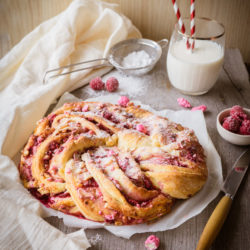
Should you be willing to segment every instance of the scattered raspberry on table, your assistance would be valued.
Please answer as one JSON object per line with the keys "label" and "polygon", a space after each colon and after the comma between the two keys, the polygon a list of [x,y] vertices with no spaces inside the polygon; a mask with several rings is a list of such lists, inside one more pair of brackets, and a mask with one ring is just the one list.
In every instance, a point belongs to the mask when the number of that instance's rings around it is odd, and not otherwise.
{"label": "scattered raspberry on table", "polygon": [[146,240],[145,242],[145,246],[147,250],[155,250],[159,247],[160,243],[160,241],[158,237],[154,235],[150,235]]}
{"label": "scattered raspberry on table", "polygon": [[101,78],[99,77],[97,77],[93,79],[90,81],[90,87],[95,90],[103,90],[105,85]]}
{"label": "scattered raspberry on table", "polygon": [[179,105],[186,108],[190,108],[191,106],[191,104],[184,98],[178,98],[177,101]]}
{"label": "scattered raspberry on table", "polygon": [[109,77],[106,82],[106,87],[107,91],[112,92],[116,91],[118,88],[119,84],[118,80],[114,77]]}
{"label": "scattered raspberry on table", "polygon": [[204,112],[207,110],[207,106],[205,105],[201,105],[199,106],[194,107],[190,110],[193,111],[200,110]]}

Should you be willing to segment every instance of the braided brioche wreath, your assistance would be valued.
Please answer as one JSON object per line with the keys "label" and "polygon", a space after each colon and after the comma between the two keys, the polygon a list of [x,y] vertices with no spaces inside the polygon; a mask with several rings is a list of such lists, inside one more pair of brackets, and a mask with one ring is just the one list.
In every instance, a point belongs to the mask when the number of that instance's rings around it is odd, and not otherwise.
{"label": "braided brioche wreath", "polygon": [[126,105],[114,105],[109,103],[91,102],[80,102],[76,103],[68,103],[38,122],[35,130],[23,150],[19,167],[21,178],[25,187],[46,206],[67,214],[94,221],[118,225],[138,224],[153,220],[171,211],[175,199],[186,199],[192,196],[201,189],[207,178],[207,171],[203,149],[192,130],[170,121],[166,118],[158,116],[137,106],[130,102]]}

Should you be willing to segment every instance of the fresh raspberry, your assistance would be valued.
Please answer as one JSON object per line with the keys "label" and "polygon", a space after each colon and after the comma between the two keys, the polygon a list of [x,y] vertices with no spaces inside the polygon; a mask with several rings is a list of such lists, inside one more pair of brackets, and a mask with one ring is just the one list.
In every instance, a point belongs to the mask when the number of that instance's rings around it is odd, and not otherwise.
{"label": "fresh raspberry", "polygon": [[229,116],[225,118],[222,125],[226,130],[237,133],[239,130],[241,125],[241,121],[238,119],[232,116]]}
{"label": "fresh raspberry", "polygon": [[155,250],[159,247],[160,243],[160,241],[158,237],[154,235],[150,235],[146,240],[145,242],[145,246],[147,250]]}
{"label": "fresh raspberry", "polygon": [[191,104],[184,98],[178,98],[177,101],[179,105],[186,108],[190,108],[191,106]]}
{"label": "fresh raspberry", "polygon": [[244,112],[241,106],[237,105],[233,106],[230,110],[230,114],[231,116],[236,115],[239,113],[243,113]]}
{"label": "fresh raspberry", "polygon": [[245,135],[250,135],[250,120],[244,120],[241,125],[240,128],[240,134]]}
{"label": "fresh raspberry", "polygon": [[100,90],[104,89],[104,85],[105,85],[101,79],[100,77],[97,77],[95,78],[90,81],[90,87],[95,90]]}
{"label": "fresh raspberry", "polygon": [[248,119],[247,118],[247,113],[246,115],[242,107],[238,105],[236,105],[232,107],[230,111],[230,115],[238,118],[242,120]]}
{"label": "fresh raspberry", "polygon": [[118,101],[118,104],[123,107],[126,107],[129,102],[129,98],[125,96],[121,96]]}
{"label": "fresh raspberry", "polygon": [[201,106],[193,107],[191,110],[191,111],[202,110],[203,112],[207,110],[207,106],[205,105],[199,105]]}
{"label": "fresh raspberry", "polygon": [[238,113],[237,116],[235,115],[232,116],[235,117],[236,117],[241,120],[241,121],[248,120],[248,115],[245,113]]}
{"label": "fresh raspberry", "polygon": [[106,87],[107,91],[112,92],[116,91],[118,88],[119,84],[118,80],[114,77],[109,77],[106,82]]}

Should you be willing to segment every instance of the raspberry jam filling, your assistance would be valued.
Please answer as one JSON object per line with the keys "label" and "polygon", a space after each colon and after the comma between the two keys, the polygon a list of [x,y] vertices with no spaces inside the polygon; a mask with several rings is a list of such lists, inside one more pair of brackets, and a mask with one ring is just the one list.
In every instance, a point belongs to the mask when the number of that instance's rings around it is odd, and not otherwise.
{"label": "raspberry jam filling", "polygon": [[95,187],[95,188],[99,187],[97,183],[94,178],[91,178],[82,182],[82,186],[85,188],[88,188],[93,187],[91,188]]}
{"label": "raspberry jam filling", "polygon": [[184,149],[180,152],[180,156],[183,157],[184,157],[189,160],[196,163],[200,163],[204,162],[204,158],[202,152],[200,152],[197,150],[198,144],[195,148],[195,146],[188,147],[187,149]]}
{"label": "raspberry jam filling", "polygon": [[164,144],[168,144],[171,143],[176,142],[177,136],[176,134],[171,133],[167,133],[163,135],[164,140]]}
{"label": "raspberry jam filling", "polygon": [[139,208],[140,206],[140,208],[150,206],[153,199],[143,201],[139,201],[131,198],[127,196],[127,195],[123,193],[124,196],[126,200],[130,205],[135,206]]}
{"label": "raspberry jam filling", "polygon": [[146,178],[142,172],[134,166],[135,167],[131,166],[131,165],[128,157],[123,157],[123,158],[116,156],[115,156],[117,163],[120,168],[126,175],[130,180],[132,182],[137,186],[139,187],[143,187],[147,188],[147,184],[144,183],[144,181]]}
{"label": "raspberry jam filling", "polygon": [[156,189],[153,185],[149,178],[148,177],[144,175],[143,178],[144,188],[148,189],[149,190],[155,190]]}
{"label": "raspberry jam filling", "polygon": [[[67,192],[60,193],[53,196],[46,195],[42,195],[34,188],[32,188],[28,190],[31,194],[45,206],[48,208],[52,208],[53,210],[53,204],[57,203],[56,202],[70,197],[70,194]],[[124,224],[128,225],[144,223],[142,219],[137,219],[125,216],[122,213],[112,209],[112,213],[108,215],[104,215],[105,222],[111,224],[115,223],[116,221],[120,221]],[[79,212],[75,213],[70,212],[71,207],[64,205],[60,205],[60,211],[69,215],[71,215],[81,219],[83,219],[90,220],[86,218]],[[102,214],[102,210],[98,213]]]}
{"label": "raspberry jam filling", "polygon": [[146,165],[147,163],[161,165],[173,165],[181,167],[187,167],[187,165],[180,162],[177,156],[168,155],[164,154],[165,155],[158,154],[156,154],[146,159],[140,160],[139,156],[138,158],[137,156],[137,162],[138,160],[140,164],[144,164]]}
{"label": "raspberry jam filling", "polygon": [[107,110],[103,110],[103,112],[101,114],[104,118],[116,124],[120,123],[119,119],[116,118],[114,114],[110,112],[106,109]]}
{"label": "raspberry jam filling", "polygon": [[112,135],[114,134],[114,132],[104,125],[100,123],[97,124],[97,125],[99,129],[103,130],[109,134]]}
{"label": "raspberry jam filling", "polygon": [[[125,216],[121,212],[114,210],[112,210],[111,214],[105,215],[104,216],[105,222],[111,224],[115,223],[116,221],[121,222],[125,225],[130,225],[143,223],[143,219],[136,219],[131,217]],[[100,214],[102,214],[102,211],[100,211]]]}
{"label": "raspberry jam filling", "polygon": [[103,195],[97,183],[93,177],[91,177],[91,178],[87,180],[83,180],[81,181],[81,185],[77,188],[77,192],[80,199],[83,199],[84,202],[87,206],[88,202],[86,199],[89,199],[93,201],[100,199],[103,199]]}
{"label": "raspberry jam filling", "polygon": [[59,141],[61,142],[53,141],[49,144],[48,149],[45,154],[43,158],[43,162],[45,170],[46,171],[48,171],[50,166],[49,167],[50,163],[50,162],[53,157],[56,153],[58,153],[62,152],[63,148],[62,146],[61,148],[61,144],[63,143],[63,140]]}
{"label": "raspberry jam filling", "polygon": [[57,198],[58,199],[69,198],[70,196],[71,195],[67,192],[63,192],[63,193],[56,194],[53,196],[46,195],[42,195],[36,190],[38,189],[32,188],[28,190],[30,191],[30,193],[41,202],[47,207],[51,207],[51,205],[55,203]]}
{"label": "raspberry jam filling", "polygon": [[36,153],[38,146],[46,139],[42,136],[38,136],[32,135],[32,139],[31,139],[33,143],[32,144],[29,149],[26,150],[23,155],[26,157],[24,158],[30,157]]}
{"label": "raspberry jam filling", "polygon": [[26,159],[24,163],[25,164],[20,165],[19,169],[20,168],[21,177],[25,178],[28,181],[34,181],[32,174],[31,168],[32,164],[32,162],[30,158],[28,159]]}
{"label": "raspberry jam filling", "polygon": [[38,146],[46,139],[42,136],[38,136],[32,135],[31,141],[32,141],[30,148],[25,150],[23,153],[24,159],[23,157],[23,162],[24,163],[20,164],[20,168],[21,176],[27,180],[28,181],[33,181],[32,170],[31,172],[32,160],[32,156],[36,153]]}
{"label": "raspberry jam filling", "polygon": [[[72,110],[74,112],[82,112],[83,107],[79,104],[75,106]],[[83,112],[84,112],[84,111],[83,110]]]}
{"label": "raspberry jam filling", "polygon": [[[52,208],[53,210],[53,204],[57,203],[57,201],[63,200],[63,199],[71,197],[69,193],[67,192],[60,193],[53,196],[46,195],[42,195],[34,188],[32,188],[28,190],[32,195],[33,196],[38,200],[45,206],[48,208]],[[60,211],[69,215],[70,215],[83,219],[87,219],[79,212],[75,213],[71,213],[70,210],[72,207],[64,205],[60,205]]]}
{"label": "raspberry jam filling", "polygon": [[96,121],[92,118],[90,117],[85,118],[90,122],[92,122],[94,124],[100,129],[106,132],[111,135],[115,134],[114,133],[114,132],[104,125],[103,124]]}
{"label": "raspberry jam filling", "polygon": [[75,152],[74,152],[72,157],[74,160],[75,161],[81,161],[81,156],[83,152],[80,150]]}
{"label": "raspberry jam filling", "polygon": [[49,121],[49,126],[51,127],[54,120],[57,115],[52,113],[53,114],[51,114],[47,117]]}

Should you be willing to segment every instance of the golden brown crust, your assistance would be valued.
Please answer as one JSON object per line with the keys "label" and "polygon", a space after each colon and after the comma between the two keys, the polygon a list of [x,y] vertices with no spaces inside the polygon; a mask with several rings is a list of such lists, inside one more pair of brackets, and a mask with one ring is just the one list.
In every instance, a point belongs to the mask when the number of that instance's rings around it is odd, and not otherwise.
{"label": "golden brown crust", "polygon": [[201,189],[207,178],[207,170],[203,150],[196,137],[192,131],[163,117],[157,116],[130,103],[125,107],[107,103],[89,102],[67,103],[61,108],[39,121],[33,134],[29,139],[22,153],[19,169],[21,178],[26,188],[30,189],[33,194],[51,208],[88,219],[100,222],[112,223],[119,225],[141,223],[155,219],[170,211],[175,198],[180,199],[185,199],[193,195]]}

